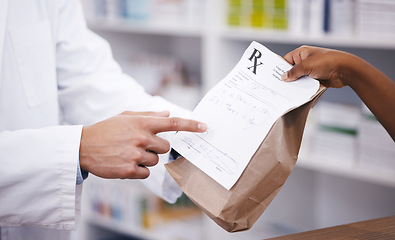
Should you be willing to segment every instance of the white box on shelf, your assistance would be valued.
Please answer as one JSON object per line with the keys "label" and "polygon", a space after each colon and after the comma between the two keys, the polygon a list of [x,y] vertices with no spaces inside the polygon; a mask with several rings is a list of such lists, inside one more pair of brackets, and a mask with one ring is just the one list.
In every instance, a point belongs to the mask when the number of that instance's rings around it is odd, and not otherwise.
{"label": "white box on shelf", "polygon": [[307,118],[302,140],[301,145],[299,152],[299,159],[301,159],[305,160],[310,159],[311,155],[312,142],[314,141],[314,135],[316,131],[316,127],[315,108],[311,109],[309,114]]}
{"label": "white box on shelf", "polygon": [[329,33],[334,35],[341,36],[346,36],[344,35],[350,36],[354,34],[355,24],[355,19],[354,15],[355,11],[355,2],[352,0],[331,0],[330,3],[329,29]]}
{"label": "white box on shelf", "polygon": [[394,39],[395,37],[395,1],[391,0],[357,0],[355,10],[356,32],[357,36],[362,37],[371,37],[373,36],[381,38]]}
{"label": "white box on shelf", "polygon": [[321,36],[325,34],[324,29],[324,13],[325,9],[324,0],[310,0],[310,5],[309,3],[310,9],[310,14],[309,12],[310,19],[309,24],[310,22],[309,30],[309,34],[313,36]]}
{"label": "white box on shelf", "polygon": [[358,107],[347,105],[343,105],[327,102],[319,102],[315,108],[315,115],[317,122],[316,129],[311,146],[311,159],[316,160],[331,161],[350,166],[354,164],[356,159],[356,144],[357,128],[360,117],[360,110]]}
{"label": "white box on shelf", "polygon": [[288,24],[290,33],[297,35],[303,35],[307,33],[308,33],[309,27],[310,16],[309,1],[311,0],[293,0],[288,2],[289,6],[288,10],[289,12]]}
{"label": "white box on shelf", "polygon": [[393,169],[395,173],[395,143],[387,132],[365,105],[363,105],[362,110],[362,115],[361,122],[358,129],[358,165],[363,168],[389,169]]}

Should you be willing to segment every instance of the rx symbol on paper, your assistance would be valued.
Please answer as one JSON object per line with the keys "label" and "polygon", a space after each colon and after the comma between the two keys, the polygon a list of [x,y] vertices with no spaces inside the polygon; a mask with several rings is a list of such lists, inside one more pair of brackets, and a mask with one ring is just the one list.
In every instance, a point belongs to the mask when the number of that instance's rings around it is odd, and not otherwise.
{"label": "rx symbol on paper", "polygon": [[256,74],[257,67],[261,65],[263,65],[263,63],[262,62],[258,62],[258,59],[262,57],[262,53],[256,49],[254,47],[254,50],[252,54],[249,59],[254,65],[250,67],[246,67],[250,70],[255,74]]}

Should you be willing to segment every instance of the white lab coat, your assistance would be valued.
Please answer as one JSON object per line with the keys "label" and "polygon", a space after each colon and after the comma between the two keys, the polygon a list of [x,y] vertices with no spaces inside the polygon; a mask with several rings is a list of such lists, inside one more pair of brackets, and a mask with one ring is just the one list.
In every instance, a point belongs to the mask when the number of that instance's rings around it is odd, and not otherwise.
{"label": "white lab coat", "polygon": [[[119,66],[113,61],[109,45],[86,28],[79,0],[0,0],[0,7],[7,7],[8,11],[0,10],[0,104],[0,214],[1,240],[13,239],[67,239],[68,230],[75,229],[79,211],[79,201],[80,190],[76,185],[76,174],[82,125],[88,125],[115,115],[125,110],[139,111],[169,109],[173,115],[180,115],[184,112],[160,98],[150,96],[131,78],[121,73]],[[180,191],[173,182],[166,181],[165,185],[175,191],[161,192],[162,188],[154,189],[158,195],[165,194],[166,200],[173,201],[179,196]],[[150,177],[163,182],[165,169],[159,165]],[[149,186],[154,186],[158,184],[147,181]],[[162,156],[161,162],[165,161],[166,156]],[[61,126],[65,122],[69,124]]]}

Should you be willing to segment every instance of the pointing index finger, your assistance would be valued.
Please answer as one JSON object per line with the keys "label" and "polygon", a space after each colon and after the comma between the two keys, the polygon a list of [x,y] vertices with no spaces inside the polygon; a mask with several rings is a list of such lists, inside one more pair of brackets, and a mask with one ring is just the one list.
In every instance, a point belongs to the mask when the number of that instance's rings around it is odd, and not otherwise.
{"label": "pointing index finger", "polygon": [[204,123],[197,121],[194,120],[175,117],[172,117],[168,118],[154,118],[151,126],[149,127],[152,131],[154,133],[173,131],[180,131],[199,132],[203,132],[207,130],[207,125]]}

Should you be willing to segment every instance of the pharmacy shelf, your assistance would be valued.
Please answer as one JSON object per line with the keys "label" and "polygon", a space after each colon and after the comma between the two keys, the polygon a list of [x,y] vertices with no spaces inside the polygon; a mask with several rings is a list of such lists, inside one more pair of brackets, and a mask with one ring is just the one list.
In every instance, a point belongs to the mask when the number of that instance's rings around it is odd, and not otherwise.
{"label": "pharmacy shelf", "polygon": [[[265,239],[280,236],[287,233],[282,231],[278,227],[270,225],[270,224],[257,227],[248,231],[236,233],[228,233],[221,228],[211,219],[206,215],[199,216],[193,217],[190,218],[163,224],[157,228],[144,230],[145,229],[128,226],[123,225],[119,222],[92,216],[84,219],[84,221],[89,222],[91,225],[127,236],[134,237],[138,237],[138,239],[156,240],[183,239],[193,240],[210,239],[226,239],[230,240],[243,239],[248,240],[261,239]],[[214,236],[209,236],[208,231],[214,233]]]}
{"label": "pharmacy shelf", "polygon": [[145,231],[140,228],[132,226],[126,226],[126,225],[114,220],[110,219],[106,219],[100,216],[96,216],[93,215],[86,217],[83,219],[84,221],[101,228],[108,229],[115,232],[129,236],[134,237],[138,236],[139,238],[146,239],[150,239],[154,240],[157,238],[153,238],[153,236],[146,231]]}
{"label": "pharmacy shelf", "polygon": [[374,168],[359,166],[356,164],[349,164],[343,163],[339,161],[334,161],[334,159],[312,159],[308,157],[300,157],[297,162],[296,167],[312,170],[328,174],[336,175],[342,177],[374,183],[391,187],[395,187],[395,169]]}
{"label": "pharmacy shelf", "polygon": [[107,20],[88,20],[88,27],[94,31],[120,32],[127,33],[143,34],[152,35],[172,36],[177,37],[202,37],[202,33],[203,31],[201,26],[195,24],[181,23],[175,23],[147,22],[139,23],[122,20],[115,20],[111,21]]}
{"label": "pharmacy shelf", "polygon": [[[99,216],[95,216],[91,215],[93,216],[86,217],[85,221],[90,223],[92,225],[115,232],[128,236],[133,237],[137,237],[140,239],[158,240],[163,239],[189,239],[193,240],[204,239],[204,234],[201,230],[202,224],[204,224],[205,218],[203,215],[194,217],[184,218],[180,220],[176,220],[161,224],[160,226],[149,229],[145,229],[134,226],[128,225],[123,224],[122,222],[109,219],[105,219]],[[191,237],[190,233],[191,234],[195,237]]]}
{"label": "pharmacy shelf", "polygon": [[378,38],[364,38],[353,36],[342,36],[320,35],[313,36],[311,35],[293,34],[286,31],[263,30],[246,28],[225,28],[220,35],[225,39],[232,40],[251,41],[251,40],[283,44],[304,44],[328,46],[361,48],[380,49],[386,49],[395,50],[395,43],[394,39]]}

